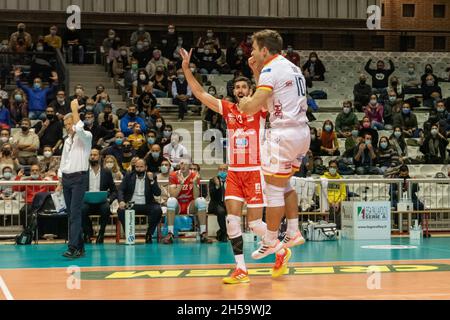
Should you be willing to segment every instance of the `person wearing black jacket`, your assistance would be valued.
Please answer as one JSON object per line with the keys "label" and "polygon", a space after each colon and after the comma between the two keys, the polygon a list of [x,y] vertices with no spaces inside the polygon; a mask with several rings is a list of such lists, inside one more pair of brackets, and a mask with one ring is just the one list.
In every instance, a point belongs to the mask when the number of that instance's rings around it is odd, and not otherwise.
{"label": "person wearing black jacket", "polygon": [[148,153],[145,155],[144,159],[148,168],[148,171],[154,173],[159,173],[160,167],[163,161],[167,160],[169,160],[164,157],[163,156],[161,148],[162,147],[158,144],[153,144],[150,149]]}
{"label": "person wearing black jacket", "polygon": [[93,147],[101,143],[98,141],[102,142],[113,138],[115,134],[115,130],[108,130],[103,127],[98,125],[95,119],[94,113],[92,111],[88,111],[85,116],[85,121],[84,119],[85,126],[85,130],[86,130],[92,133],[93,137],[92,141],[92,145]]}
{"label": "person wearing black jacket", "polygon": [[442,130],[440,130],[438,124],[434,124],[431,126],[431,130],[429,134],[427,134],[425,138],[421,138],[419,142],[420,146],[420,150],[425,156],[426,164],[443,164],[446,157],[446,149],[449,142],[445,136],[445,132]]}
{"label": "person wearing black jacket", "polygon": [[157,103],[157,101],[156,97],[152,94],[153,88],[152,86],[153,85],[149,84],[145,86],[145,89],[139,97],[137,103],[138,110],[140,114],[144,113],[143,117],[145,117],[145,111],[148,109],[152,110],[156,107]]}
{"label": "person wearing black jacket", "polygon": [[42,155],[44,146],[51,146],[53,154],[58,153],[59,148],[63,143],[63,125],[56,116],[54,108],[49,105],[46,109],[46,120],[38,122],[34,127],[35,131],[39,138],[40,143],[40,147],[38,151],[38,155]]}
{"label": "person wearing black jacket", "polygon": [[217,215],[217,218],[220,229],[217,233],[217,240],[221,242],[227,242],[228,240],[226,225],[226,221],[227,211],[225,204],[225,185],[227,174],[227,165],[220,165],[218,171],[219,169],[218,175],[209,181],[209,189],[210,201],[208,209],[208,212]]}
{"label": "person wearing black jacket", "polygon": [[154,198],[161,195],[161,190],[158,184],[156,175],[149,172],[147,173],[147,167],[144,160],[140,159],[136,161],[135,167],[135,171],[127,174],[122,181],[119,190],[119,194],[118,198],[119,202],[119,208],[118,213],[119,219],[123,227],[125,227],[125,208],[131,202],[134,204],[133,209],[136,215],[147,215],[148,217],[149,224],[146,236],[146,243],[152,243],[152,236],[162,216],[162,212],[160,204]]}
{"label": "person wearing black jacket", "polygon": [[355,84],[353,92],[354,96],[354,102],[355,108],[362,113],[363,107],[368,105],[370,100],[370,96],[372,95],[372,87],[366,83],[367,79],[366,75],[362,74],[361,74],[359,78],[359,83]]}
{"label": "person wearing black jacket", "polygon": [[389,86],[389,79],[390,75],[394,73],[395,67],[393,61],[389,59],[390,69],[385,69],[385,63],[381,60],[377,61],[377,69],[371,69],[370,66],[372,62],[370,58],[365,67],[365,71],[372,76],[372,87],[373,93],[383,94],[384,95],[386,91]]}
{"label": "person wearing black jacket", "polygon": [[113,178],[112,171],[102,168],[100,164],[100,153],[98,149],[92,149],[90,156],[90,165],[88,177],[89,192],[100,192],[107,191],[108,193],[107,201],[100,203],[91,203],[83,202],[81,211],[82,211],[83,230],[85,243],[90,243],[93,235],[92,224],[88,216],[100,213],[100,229],[96,241],[97,244],[102,244],[104,241],[104,236],[109,217],[111,213],[110,209],[110,205],[117,197],[117,189]]}
{"label": "person wearing black jacket", "polygon": [[307,72],[309,76],[314,81],[324,81],[325,79],[324,74],[327,72],[323,63],[318,57],[317,53],[316,52],[312,52],[309,57],[309,58],[305,64],[303,65],[302,70]]}

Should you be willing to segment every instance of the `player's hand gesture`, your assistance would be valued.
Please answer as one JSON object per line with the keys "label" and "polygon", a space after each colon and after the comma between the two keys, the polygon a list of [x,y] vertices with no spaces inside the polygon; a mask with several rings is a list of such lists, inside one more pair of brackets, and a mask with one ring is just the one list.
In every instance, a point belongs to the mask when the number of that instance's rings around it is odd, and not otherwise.
{"label": "player's hand gesture", "polygon": [[194,49],[190,49],[189,53],[183,48],[180,49],[180,54],[182,58],[182,67],[185,71],[189,69],[189,66],[193,50]]}
{"label": "player's hand gesture", "polygon": [[263,66],[258,63],[257,62],[254,58],[255,57],[250,57],[248,61],[249,66],[253,72],[253,73],[258,74],[260,73],[263,67]]}

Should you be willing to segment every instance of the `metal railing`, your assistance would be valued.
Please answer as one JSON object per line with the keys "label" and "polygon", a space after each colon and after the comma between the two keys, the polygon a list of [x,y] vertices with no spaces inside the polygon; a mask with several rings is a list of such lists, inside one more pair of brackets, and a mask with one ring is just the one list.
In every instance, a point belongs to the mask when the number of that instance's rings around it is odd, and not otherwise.
{"label": "metal railing", "polygon": [[[301,220],[308,219],[315,220],[320,218],[333,219],[330,209],[335,202],[350,201],[390,201],[392,209],[392,229],[401,231],[408,230],[414,219],[422,220],[425,216],[429,231],[450,231],[450,179],[383,179],[377,178],[355,179],[340,179],[334,180],[303,178],[293,178],[292,184],[298,195],[299,216]],[[26,203],[27,196],[26,191],[20,192],[15,190],[19,187],[33,186],[48,187],[55,187],[58,183],[54,181],[0,181],[0,237],[11,237],[21,232],[24,223],[23,218],[28,216],[28,210],[21,218],[20,211]],[[412,210],[397,210],[398,203],[406,203],[412,202]],[[341,198],[338,191],[344,184],[345,197]],[[160,185],[167,186],[169,181],[159,181]],[[210,180],[202,180],[201,185],[207,185]],[[115,181],[118,186],[122,181]],[[208,195],[204,195],[208,200]]]}

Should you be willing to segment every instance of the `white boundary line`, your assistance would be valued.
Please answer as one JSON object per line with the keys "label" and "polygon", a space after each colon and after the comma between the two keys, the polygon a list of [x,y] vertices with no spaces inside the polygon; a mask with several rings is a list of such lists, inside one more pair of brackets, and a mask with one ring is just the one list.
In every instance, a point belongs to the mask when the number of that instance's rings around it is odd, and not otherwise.
{"label": "white boundary line", "polygon": [[14,300],[14,299],[6,284],[1,276],[0,277],[0,288],[2,291],[4,295],[7,300]]}

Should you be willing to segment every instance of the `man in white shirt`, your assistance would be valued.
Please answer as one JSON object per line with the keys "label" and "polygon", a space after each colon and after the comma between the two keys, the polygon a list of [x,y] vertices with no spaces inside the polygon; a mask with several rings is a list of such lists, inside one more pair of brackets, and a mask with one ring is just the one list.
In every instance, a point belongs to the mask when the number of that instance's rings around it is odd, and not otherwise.
{"label": "man in white shirt", "polygon": [[73,259],[83,257],[85,252],[84,247],[82,227],[82,217],[81,206],[85,193],[88,189],[88,179],[89,159],[92,143],[92,134],[84,129],[84,123],[80,120],[78,99],[71,102],[71,114],[67,114],[64,118],[64,123],[68,136],[65,141],[58,175],[60,182],[56,191],[63,191],[68,215],[69,213],[69,238],[68,249],[62,256]]}
{"label": "man in white shirt", "polygon": [[163,157],[167,159],[172,163],[172,167],[176,167],[179,163],[182,158],[189,155],[187,150],[186,147],[181,144],[182,140],[182,138],[179,134],[175,133],[173,133],[171,137],[171,143],[167,145],[163,148]]}

